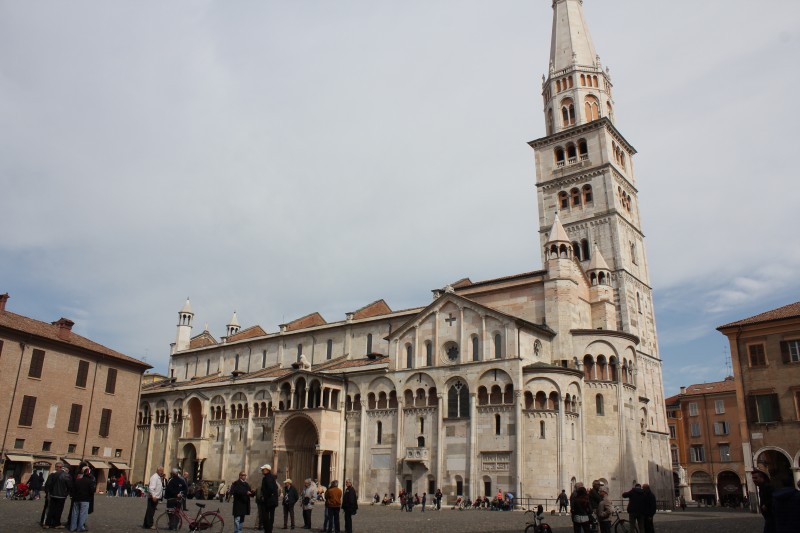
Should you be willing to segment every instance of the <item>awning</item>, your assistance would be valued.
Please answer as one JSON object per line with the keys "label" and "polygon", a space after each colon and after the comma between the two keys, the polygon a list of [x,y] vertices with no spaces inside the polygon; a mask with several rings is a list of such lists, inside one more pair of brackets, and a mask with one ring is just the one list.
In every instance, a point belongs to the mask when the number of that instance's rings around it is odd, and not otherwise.
{"label": "awning", "polygon": [[111,461],[111,465],[115,468],[119,470],[129,470],[130,468],[126,463],[112,462]]}
{"label": "awning", "polygon": [[65,458],[67,457],[63,458],[61,462],[62,462],[68,466],[79,466],[81,460],[76,458]]}
{"label": "awning", "polygon": [[29,455],[6,454],[8,461],[17,462],[33,462],[33,456]]}
{"label": "awning", "polygon": [[108,469],[109,465],[106,463],[102,461],[91,460],[87,462],[91,465],[92,468],[99,469]]}

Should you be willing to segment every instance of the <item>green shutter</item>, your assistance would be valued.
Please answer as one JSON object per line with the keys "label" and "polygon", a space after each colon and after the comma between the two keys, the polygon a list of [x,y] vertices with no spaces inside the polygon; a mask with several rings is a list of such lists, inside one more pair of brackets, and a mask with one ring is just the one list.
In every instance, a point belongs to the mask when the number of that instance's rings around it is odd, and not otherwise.
{"label": "green shutter", "polygon": [[786,364],[790,363],[790,357],[789,342],[785,341],[780,342],[781,353],[782,363]]}

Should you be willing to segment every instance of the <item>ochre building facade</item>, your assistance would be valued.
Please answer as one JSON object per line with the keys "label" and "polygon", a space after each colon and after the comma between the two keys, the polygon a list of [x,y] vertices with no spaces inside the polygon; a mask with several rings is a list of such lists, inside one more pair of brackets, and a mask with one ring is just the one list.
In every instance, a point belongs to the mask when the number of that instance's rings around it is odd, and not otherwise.
{"label": "ochre building facade", "polygon": [[551,498],[577,481],[605,480],[616,498],[635,482],[649,482],[661,499],[671,499],[672,478],[660,359],[633,164],[634,149],[618,130],[614,114],[611,80],[594,48],[579,0],[556,0],[549,69],[542,86],[546,136],[529,143],[535,155],[542,269],[486,281],[461,279],[435,291],[430,305],[396,312],[381,299],[331,323],[315,312],[270,331],[258,326],[241,329],[235,313],[222,340],[205,331],[192,336],[194,313],[188,301],[179,314],[178,332],[170,359],[170,379],[144,387],[137,426],[134,478],[143,480],[160,464],[180,464],[195,479],[231,481],[239,470],[256,473],[259,465],[269,461],[281,478],[352,479],[363,497],[407,489],[417,493],[441,488],[449,499],[510,491],[519,496]]}

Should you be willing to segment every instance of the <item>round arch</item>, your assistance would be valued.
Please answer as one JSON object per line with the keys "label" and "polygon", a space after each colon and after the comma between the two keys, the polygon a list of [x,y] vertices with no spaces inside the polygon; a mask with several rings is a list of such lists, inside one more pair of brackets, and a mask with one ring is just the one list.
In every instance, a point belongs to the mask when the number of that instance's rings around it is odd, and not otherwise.
{"label": "round arch", "polygon": [[768,446],[760,448],[754,455],[756,462],[755,467],[767,472],[771,479],[771,483],[775,489],[794,485],[791,464],[792,458],[786,451],[779,447]]}
{"label": "round arch", "polygon": [[274,434],[273,446],[277,459],[279,472],[274,473],[279,477],[284,476],[288,478],[299,480],[317,477],[317,456],[316,451],[319,444],[319,429],[312,418],[303,413],[296,413],[285,419]]}

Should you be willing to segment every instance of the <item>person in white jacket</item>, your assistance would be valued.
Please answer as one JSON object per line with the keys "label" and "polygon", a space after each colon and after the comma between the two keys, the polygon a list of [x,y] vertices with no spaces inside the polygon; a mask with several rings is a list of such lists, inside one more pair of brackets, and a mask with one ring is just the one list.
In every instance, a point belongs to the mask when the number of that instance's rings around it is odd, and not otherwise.
{"label": "person in white jacket", "polygon": [[164,490],[164,470],[163,466],[159,466],[156,472],[151,476],[148,487],[147,509],[144,519],[143,528],[148,529],[156,529],[154,522],[154,517],[158,502],[162,499]]}
{"label": "person in white jacket", "polygon": [[316,484],[308,477],[304,482],[304,488],[301,495],[301,501],[303,521],[303,529],[311,529],[311,518],[314,502],[316,499],[318,490]]}
{"label": "person in white jacket", "polygon": [[14,477],[12,473],[7,479],[5,485],[6,495],[6,499],[13,499],[15,490],[16,482]]}

